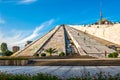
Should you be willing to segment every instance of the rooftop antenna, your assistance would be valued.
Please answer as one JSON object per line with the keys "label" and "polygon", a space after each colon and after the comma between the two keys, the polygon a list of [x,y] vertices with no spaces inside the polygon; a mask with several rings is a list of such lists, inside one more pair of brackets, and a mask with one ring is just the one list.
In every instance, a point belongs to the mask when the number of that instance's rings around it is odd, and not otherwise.
{"label": "rooftop antenna", "polygon": [[102,17],[103,19],[102,10],[102,4],[101,0],[100,1],[100,25],[102,22]]}

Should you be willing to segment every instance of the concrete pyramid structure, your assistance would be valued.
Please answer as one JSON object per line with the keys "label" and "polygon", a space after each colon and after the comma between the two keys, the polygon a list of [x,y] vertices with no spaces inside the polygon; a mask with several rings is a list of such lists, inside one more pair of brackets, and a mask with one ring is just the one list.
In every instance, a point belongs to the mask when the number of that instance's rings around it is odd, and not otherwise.
{"label": "concrete pyramid structure", "polygon": [[19,51],[13,55],[11,56],[34,56],[36,54],[40,54],[38,53],[44,52],[43,49],[52,48],[57,48],[55,49],[59,51],[57,52],[62,52],[66,53],[65,44],[64,32],[63,27],[59,26],[59,28],[57,25],[57,27],[49,32],[48,33],[37,40],[33,42],[24,48],[23,50]]}
{"label": "concrete pyramid structure", "polygon": [[[97,57],[104,57],[104,52],[107,51],[107,53],[114,52],[115,52],[114,50],[109,48],[103,44],[102,44],[91,38],[86,34],[85,34],[82,32],[74,28],[70,27],[66,25],[61,25],[54,28],[54,29],[50,31],[46,34],[37,40],[33,42],[27,46],[22,50],[17,52],[18,53],[16,53],[11,56],[33,56],[37,54],[40,55],[41,53],[45,53],[45,51],[46,49],[51,48],[55,49],[58,51],[52,55],[59,55],[60,51],[61,52],[67,53],[65,54],[67,55],[71,53],[83,55],[87,55]],[[46,53],[48,56],[49,54]]]}

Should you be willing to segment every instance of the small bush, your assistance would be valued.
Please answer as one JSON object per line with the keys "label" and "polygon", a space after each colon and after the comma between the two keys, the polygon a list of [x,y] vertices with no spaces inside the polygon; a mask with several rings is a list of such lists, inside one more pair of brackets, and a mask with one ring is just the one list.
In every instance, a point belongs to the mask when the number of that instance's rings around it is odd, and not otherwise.
{"label": "small bush", "polygon": [[35,54],[34,56],[39,56],[39,54]]}
{"label": "small bush", "polygon": [[107,56],[110,58],[117,58],[118,57],[118,53],[116,52],[112,52],[114,53],[111,53]]}
{"label": "small bush", "polygon": [[65,54],[66,53],[62,52],[58,55],[61,56],[65,56]]}
{"label": "small bush", "polygon": [[118,56],[118,53],[117,52],[113,52],[114,59],[115,58],[119,57]]}
{"label": "small bush", "polygon": [[113,54],[110,53],[108,56],[109,58],[113,58]]}
{"label": "small bush", "polygon": [[46,54],[44,53],[42,53],[41,56],[46,56]]}

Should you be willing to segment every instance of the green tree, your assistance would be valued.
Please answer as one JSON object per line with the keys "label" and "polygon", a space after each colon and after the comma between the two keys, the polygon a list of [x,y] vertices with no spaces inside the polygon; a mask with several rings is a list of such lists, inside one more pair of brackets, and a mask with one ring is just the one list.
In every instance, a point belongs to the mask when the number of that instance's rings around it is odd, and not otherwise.
{"label": "green tree", "polygon": [[52,48],[49,48],[44,51],[50,54],[51,57],[52,55],[52,54],[57,52],[57,50]]}
{"label": "green tree", "polygon": [[9,56],[13,54],[13,52],[9,51],[6,43],[2,43],[1,46],[1,51],[3,56]]}

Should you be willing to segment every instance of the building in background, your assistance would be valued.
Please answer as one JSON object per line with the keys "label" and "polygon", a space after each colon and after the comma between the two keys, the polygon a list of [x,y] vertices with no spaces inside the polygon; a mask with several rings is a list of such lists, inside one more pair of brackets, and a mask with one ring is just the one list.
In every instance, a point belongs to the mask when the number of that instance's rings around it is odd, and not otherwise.
{"label": "building in background", "polygon": [[18,46],[14,46],[13,45],[12,50],[14,53],[20,50],[20,47]]}
{"label": "building in background", "polygon": [[27,41],[25,45],[26,46],[34,41]]}

